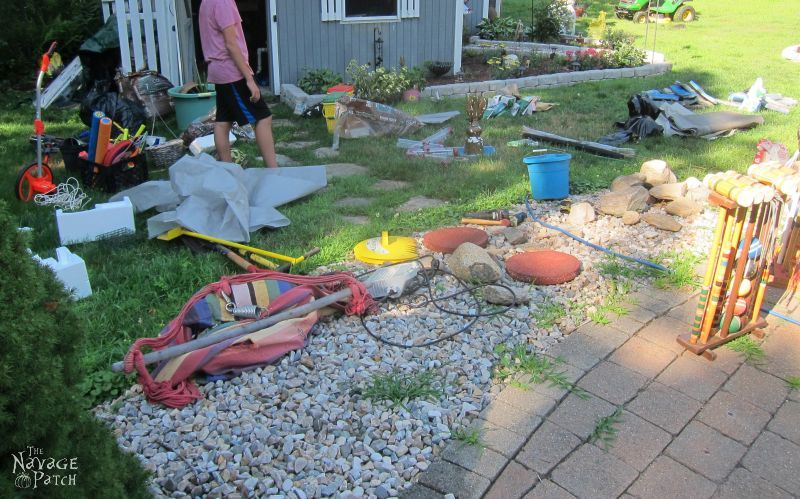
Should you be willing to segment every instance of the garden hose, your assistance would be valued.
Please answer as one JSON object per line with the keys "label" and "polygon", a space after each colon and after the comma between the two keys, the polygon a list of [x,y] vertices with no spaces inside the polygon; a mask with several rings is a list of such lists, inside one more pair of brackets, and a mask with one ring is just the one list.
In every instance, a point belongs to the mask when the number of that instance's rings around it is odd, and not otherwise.
{"label": "garden hose", "polygon": [[525,203],[527,211],[532,220],[542,225],[547,228],[560,232],[572,238],[577,241],[594,249],[622,259],[637,263],[667,273],[672,273],[673,271],[661,265],[642,259],[625,255],[619,253],[599,245],[592,243],[587,240],[577,236],[564,229],[547,223],[536,217],[530,203],[530,193],[525,198]]}

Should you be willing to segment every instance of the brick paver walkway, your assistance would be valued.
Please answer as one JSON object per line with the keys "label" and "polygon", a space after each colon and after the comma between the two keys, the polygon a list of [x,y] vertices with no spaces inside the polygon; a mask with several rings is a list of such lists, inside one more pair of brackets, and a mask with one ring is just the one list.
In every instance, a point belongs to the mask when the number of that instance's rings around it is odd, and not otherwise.
{"label": "brick paver walkway", "polygon": [[[696,304],[695,297],[686,294],[652,289],[636,294],[629,314],[606,326],[585,324],[547,354],[564,359],[567,377],[588,393],[588,398],[544,385],[533,385],[528,391],[508,386],[481,414],[474,426],[480,429],[484,448],[453,441],[404,498],[440,498],[449,493],[460,499],[495,498],[499,499],[639,497],[644,498],[740,498],[800,497],[800,391],[790,391],[785,379],[800,375],[800,328],[773,318],[762,346],[767,362],[754,367],[744,362],[742,355],[724,347],[716,350],[718,357],[713,363],[682,350],[674,338],[689,328]],[[616,441],[608,448],[588,442],[598,418],[613,414],[620,407],[622,411]],[[790,314],[800,316],[796,300]]]}

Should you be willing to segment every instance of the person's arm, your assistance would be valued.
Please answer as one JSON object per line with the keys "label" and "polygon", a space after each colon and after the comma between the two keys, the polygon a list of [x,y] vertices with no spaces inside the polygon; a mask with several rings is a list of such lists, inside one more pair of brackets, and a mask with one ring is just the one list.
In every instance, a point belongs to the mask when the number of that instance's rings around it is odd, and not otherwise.
{"label": "person's arm", "polygon": [[237,42],[236,33],[236,25],[230,25],[223,29],[222,33],[224,38],[227,51],[238,69],[245,79],[247,86],[251,93],[250,101],[255,102],[260,99],[260,90],[254,79],[251,68],[243,56]]}

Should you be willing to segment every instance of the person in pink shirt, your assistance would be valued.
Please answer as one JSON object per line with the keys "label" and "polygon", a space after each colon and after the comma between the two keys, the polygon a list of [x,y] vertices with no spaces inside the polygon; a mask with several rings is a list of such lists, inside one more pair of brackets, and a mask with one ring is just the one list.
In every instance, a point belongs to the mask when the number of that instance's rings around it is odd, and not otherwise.
{"label": "person in pink shirt", "polygon": [[267,167],[277,167],[277,163],[272,132],[272,119],[270,110],[261,97],[260,90],[254,79],[253,72],[248,63],[248,51],[242,29],[241,18],[234,0],[202,0],[199,11],[199,27],[202,49],[207,66],[209,83],[214,83],[216,90],[216,123],[214,131],[215,145],[220,161],[232,162],[229,135],[233,122],[243,125],[249,123],[254,127],[256,140],[263,159]]}

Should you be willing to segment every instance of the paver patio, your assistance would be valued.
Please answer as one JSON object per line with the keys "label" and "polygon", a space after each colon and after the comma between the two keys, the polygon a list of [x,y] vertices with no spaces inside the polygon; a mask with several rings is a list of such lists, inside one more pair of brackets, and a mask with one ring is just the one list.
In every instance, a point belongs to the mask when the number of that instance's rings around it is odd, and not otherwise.
{"label": "paver patio", "polygon": [[[630,313],[607,326],[585,324],[546,354],[563,359],[566,377],[586,392],[583,396],[538,383],[527,390],[506,386],[471,426],[481,430],[483,447],[453,441],[436,462],[403,497],[461,497],[514,499],[586,497],[701,497],[740,498],[795,497],[800,496],[800,395],[788,387],[787,378],[800,375],[800,330],[795,326],[771,317],[762,346],[767,361],[750,366],[741,355],[725,347],[717,349],[718,358],[713,362],[683,351],[674,338],[687,329],[694,313],[695,296],[673,291],[649,290],[637,293]],[[613,413],[622,407],[617,425],[618,435],[608,448],[589,440],[598,419]]]}

